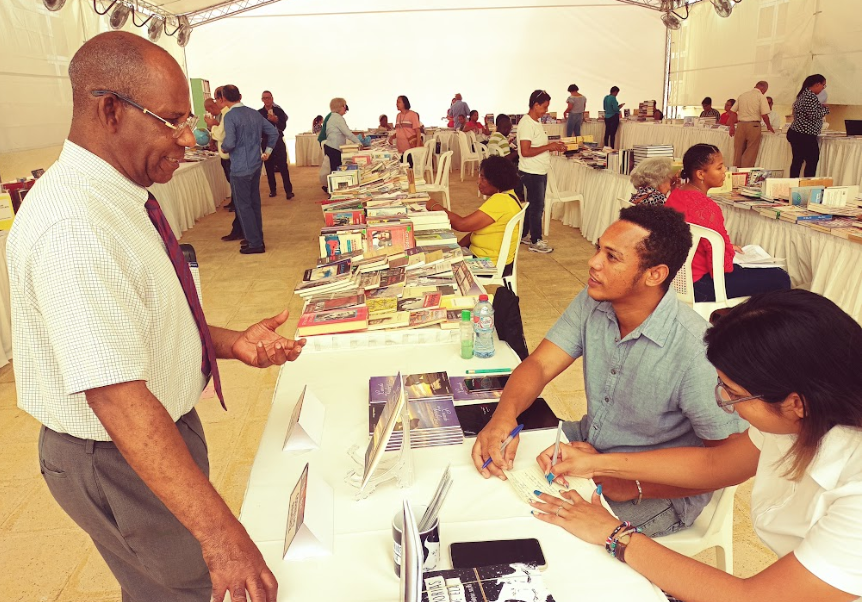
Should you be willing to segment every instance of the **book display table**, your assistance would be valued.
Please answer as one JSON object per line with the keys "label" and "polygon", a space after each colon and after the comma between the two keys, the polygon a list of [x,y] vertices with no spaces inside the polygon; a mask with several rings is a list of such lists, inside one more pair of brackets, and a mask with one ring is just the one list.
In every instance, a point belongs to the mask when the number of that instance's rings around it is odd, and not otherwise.
{"label": "book display table", "polygon": [[[803,226],[766,217],[746,207],[731,207],[719,204],[724,214],[726,228],[732,241],[739,245],[758,244],[773,256],[786,259],[792,286],[809,290],[829,298],[858,322],[863,322],[861,307],[861,249],[860,244]],[[552,174],[560,191],[575,191],[584,195],[584,203],[564,203],[556,205],[552,217],[572,227],[579,228],[585,238],[595,243],[607,227],[616,220],[619,214],[621,198],[627,199],[634,190],[628,177],[603,170],[597,170],[559,156],[552,156]],[[648,128],[661,128],[666,126],[653,125]],[[841,140],[829,140],[832,144]]]}
{"label": "book display table", "polygon": [[181,238],[183,232],[194,226],[196,220],[217,210],[215,206],[230,195],[230,184],[226,181],[219,157],[211,157],[203,161],[181,163],[169,182],[162,184],[154,184],[148,188],[158,201],[177,239]]}
{"label": "book display table", "polygon": [[[441,556],[437,569],[450,568],[448,547],[451,542],[515,538],[538,538],[548,563],[542,579],[558,601],[596,600],[604,598],[610,590],[626,592],[626,600],[663,602],[666,596],[634,570],[610,557],[602,547],[586,544],[560,528],[535,519],[527,506],[507,483],[495,479],[484,480],[475,470],[469,455],[475,439],[466,439],[462,445],[412,450],[415,479],[413,487],[399,490],[392,482],[381,486],[365,500],[354,501],[356,489],[343,480],[354,464],[345,452],[353,443],[367,443],[369,376],[446,370],[451,375],[463,375],[466,369],[516,367],[518,359],[505,343],[497,342],[495,358],[487,360],[461,360],[457,344],[429,345],[408,354],[402,346],[361,352],[350,350],[303,354],[298,361],[283,366],[275,389],[273,403],[250,476],[240,518],[279,581],[279,601],[336,600],[370,602],[398,600],[399,581],[393,570],[392,518],[407,497],[414,505],[427,503],[448,463],[455,482],[440,515]],[[332,532],[334,536],[332,555],[302,560],[283,560],[283,550],[289,510],[289,497],[307,462],[310,478],[325,482],[333,490]],[[310,452],[282,452],[291,412],[305,386],[327,408],[320,446]],[[554,442],[554,431],[523,432],[515,468],[529,466],[541,450]],[[317,504],[311,485],[305,507]]]}
{"label": "book display table", "polygon": [[317,134],[307,133],[299,134],[295,137],[295,142],[296,166],[320,166],[322,162],[323,152],[317,139]]}
{"label": "book display table", "polygon": [[[622,120],[619,133],[617,149],[632,148],[636,145],[673,144],[675,157],[682,157],[688,148],[698,143],[713,144],[720,149],[728,167],[734,163],[734,140],[727,131],[683,126],[675,124],[643,123]],[[833,176],[835,185],[861,185],[861,149],[863,145],[860,137],[822,136],[819,140],[821,155],[817,171],[818,176]],[[791,161],[791,149],[784,132],[774,134],[764,131],[762,135],[762,141],[756,165],[764,168],[783,171],[787,177]]]}
{"label": "book display table", "polygon": [[4,231],[0,231],[0,367],[5,366],[12,357],[11,311],[10,298],[10,289],[7,263],[6,246],[8,232]]}

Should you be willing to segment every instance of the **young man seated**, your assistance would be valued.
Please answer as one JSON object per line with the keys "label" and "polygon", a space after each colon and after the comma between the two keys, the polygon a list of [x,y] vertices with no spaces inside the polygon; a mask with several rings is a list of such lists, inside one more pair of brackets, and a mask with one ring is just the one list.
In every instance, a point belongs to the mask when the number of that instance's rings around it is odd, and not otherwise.
{"label": "young man seated", "polygon": [[[693,240],[683,217],[670,208],[640,205],[621,210],[619,219],[602,234],[595,254],[590,260],[587,287],[575,298],[543,341],[511,375],[492,419],[477,438],[471,457],[482,475],[505,478],[501,469],[511,467],[519,440],[514,440],[501,455],[499,447],[516,425],[516,417],[529,407],[547,384],[582,356],[587,412],[583,419],[563,425],[568,440],[586,442],[599,453],[648,450],[672,447],[713,446],[743,430],[744,424],[734,415],[725,413],[715,402],[716,373],[706,358],[703,336],[708,324],[689,307],[679,301],[670,283],[685,261]],[[610,507],[621,520],[627,520],[650,536],[660,536],[691,526],[711,497],[709,492],[614,478],[597,478]],[[485,471],[481,467],[488,456],[494,460]]]}
{"label": "young man seated", "polygon": [[510,142],[508,138],[512,130],[512,122],[508,115],[504,114],[499,114],[495,119],[496,130],[490,137],[488,143],[488,148],[490,156],[503,156],[517,165],[518,160],[518,153],[514,152],[515,148]]}

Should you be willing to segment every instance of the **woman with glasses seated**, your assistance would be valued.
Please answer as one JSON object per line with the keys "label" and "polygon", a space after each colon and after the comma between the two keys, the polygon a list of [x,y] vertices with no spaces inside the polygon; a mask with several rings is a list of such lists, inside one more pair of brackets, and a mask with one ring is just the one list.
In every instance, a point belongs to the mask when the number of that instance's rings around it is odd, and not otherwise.
{"label": "woman with glasses seated", "polygon": [[[478,180],[479,192],[488,198],[476,211],[464,217],[443,207],[438,201],[429,201],[425,207],[430,211],[445,211],[454,230],[468,234],[458,243],[463,247],[468,247],[475,257],[489,258],[497,262],[504,239],[505,229],[510,220],[522,210],[522,204],[513,190],[522,184],[516,169],[510,160],[500,156],[493,156],[485,159],[480,163]],[[512,265],[518,245],[519,232],[513,231],[503,275],[508,277],[512,272]]]}
{"label": "woman with glasses seated", "polygon": [[[777,561],[748,579],[736,577],[670,550],[622,523],[604,509],[596,492],[588,502],[572,491],[564,493],[565,500],[543,494],[534,504],[536,517],[561,527],[587,542],[605,546],[610,553],[680,600],[693,602],[769,600],[835,602],[856,600],[862,595],[863,539],[861,492],[861,326],[828,299],[802,289],[761,294],[732,309],[706,332],[707,357],[717,370],[716,403],[730,413],[736,411],[751,425],[747,433],[729,438],[717,447],[667,449],[638,453],[598,454],[584,443],[562,444],[554,475],[583,477],[610,476],[691,488],[714,489],[735,485],[754,477],[751,502],[755,533],[778,557]],[[537,458],[543,469],[549,471],[552,446]]]}

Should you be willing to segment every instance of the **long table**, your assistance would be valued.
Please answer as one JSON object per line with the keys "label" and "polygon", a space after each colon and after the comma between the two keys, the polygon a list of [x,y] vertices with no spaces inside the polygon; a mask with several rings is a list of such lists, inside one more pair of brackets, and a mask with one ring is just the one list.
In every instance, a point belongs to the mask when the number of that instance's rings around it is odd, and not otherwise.
{"label": "long table", "polygon": [[[863,310],[861,306],[862,269],[860,244],[803,226],[768,218],[747,208],[720,205],[724,215],[726,228],[732,241],[737,245],[758,244],[775,257],[786,259],[788,271],[793,287],[807,289],[831,299],[858,322],[863,322]],[[578,203],[556,204],[551,217],[572,227],[579,228],[586,239],[595,243],[607,227],[618,218],[621,198],[628,199],[633,189],[628,177],[603,170],[597,170],[559,156],[553,156],[551,175],[560,191],[574,191],[584,195],[583,207]]]}
{"label": "long table", "polygon": [[[451,542],[530,537],[539,538],[549,565],[542,577],[557,601],[602,600],[610,589],[625,591],[627,601],[665,601],[665,596],[634,570],[610,557],[601,547],[584,543],[562,529],[532,518],[529,506],[519,499],[506,483],[496,479],[484,480],[477,473],[469,457],[473,438],[461,445],[413,450],[415,485],[403,490],[390,483],[382,485],[365,500],[354,501],[355,489],[343,480],[347,472],[355,466],[345,451],[355,442],[364,446],[368,439],[368,380],[370,376],[443,370],[455,375],[476,367],[515,367],[519,360],[506,344],[496,341],[496,356],[481,366],[482,360],[461,360],[458,344],[426,345],[421,352],[405,353],[403,347],[382,348],[362,353],[352,350],[304,353],[299,360],[282,368],[274,394],[273,404],[251,472],[240,518],[280,583],[279,601],[350,600],[357,602],[397,601],[398,580],[393,571],[392,519],[406,496],[415,505],[428,502],[446,465],[450,464],[455,483],[441,514],[441,557],[438,569],[451,568],[447,551]],[[285,561],[282,554],[291,492],[307,461],[310,465],[310,478],[324,480],[334,491],[333,529],[335,546],[331,556],[300,561]],[[305,453],[287,453],[282,450],[291,413],[305,385],[327,407],[321,447]],[[516,467],[530,465],[538,453],[553,441],[553,431],[522,433]]]}
{"label": "long table", "polygon": [[162,184],[154,184],[148,188],[158,201],[177,239],[181,238],[183,232],[193,227],[197,219],[216,211],[216,205],[231,195],[230,186],[226,179],[218,157],[212,157],[203,161],[181,163],[169,182]]}
{"label": "long table", "polygon": [[298,134],[295,139],[296,166],[318,166],[322,164],[323,152],[317,139],[317,134],[309,133]]}

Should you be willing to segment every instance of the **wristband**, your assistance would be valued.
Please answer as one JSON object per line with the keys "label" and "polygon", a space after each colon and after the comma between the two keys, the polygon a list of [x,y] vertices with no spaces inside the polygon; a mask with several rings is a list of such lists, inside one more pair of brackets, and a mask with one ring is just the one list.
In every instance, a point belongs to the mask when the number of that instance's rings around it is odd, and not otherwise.
{"label": "wristband", "polygon": [[633,504],[635,505],[639,505],[642,501],[643,497],[643,492],[642,487],[639,480],[637,478],[635,481],[638,491],[638,496],[637,500],[633,500]]}

